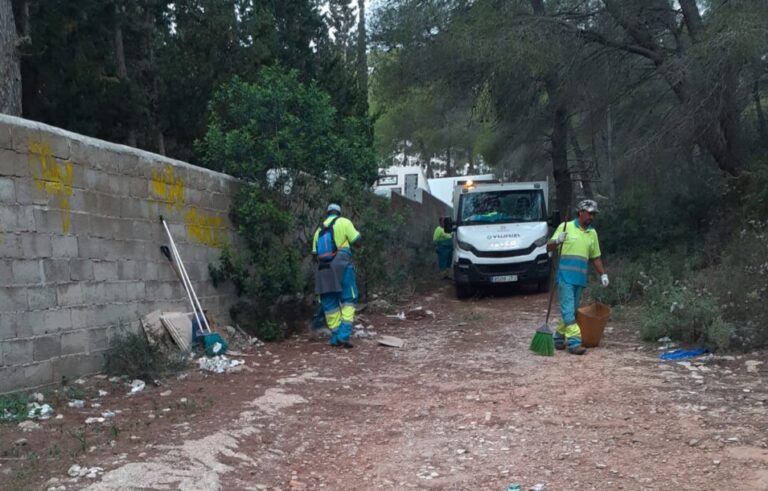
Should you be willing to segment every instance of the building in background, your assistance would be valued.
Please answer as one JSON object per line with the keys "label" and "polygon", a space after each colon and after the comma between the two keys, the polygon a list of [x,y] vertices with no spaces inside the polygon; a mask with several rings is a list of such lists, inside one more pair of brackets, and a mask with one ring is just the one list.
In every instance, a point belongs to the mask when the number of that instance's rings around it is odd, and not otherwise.
{"label": "building in background", "polygon": [[373,187],[374,193],[380,196],[390,197],[392,193],[399,194],[411,200],[421,202],[421,196],[423,192],[430,193],[430,187],[425,174],[421,166],[393,166],[386,169],[380,169],[379,177]]}
{"label": "building in background", "polygon": [[483,174],[481,175],[458,176],[430,179],[428,181],[428,187],[432,195],[450,206],[453,206],[452,200],[454,187],[458,185],[462,185],[469,180],[476,182],[500,182],[493,174]]}

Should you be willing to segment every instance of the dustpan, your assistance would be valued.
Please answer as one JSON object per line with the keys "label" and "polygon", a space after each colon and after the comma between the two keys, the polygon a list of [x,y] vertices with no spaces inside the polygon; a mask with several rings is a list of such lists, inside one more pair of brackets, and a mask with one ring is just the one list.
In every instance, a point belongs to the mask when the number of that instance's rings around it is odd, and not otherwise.
{"label": "dustpan", "polygon": [[[207,356],[211,357],[224,354],[228,348],[228,344],[219,333],[211,331],[206,331],[205,328],[201,328],[197,318],[192,318],[191,320],[193,328],[194,338],[199,348],[203,350]],[[199,318],[204,318],[204,314],[199,314]]]}

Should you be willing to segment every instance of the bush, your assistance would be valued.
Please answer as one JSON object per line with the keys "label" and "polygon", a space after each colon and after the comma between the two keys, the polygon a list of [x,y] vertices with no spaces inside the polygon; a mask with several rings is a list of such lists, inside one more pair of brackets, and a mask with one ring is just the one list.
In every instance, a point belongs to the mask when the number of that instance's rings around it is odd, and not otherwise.
{"label": "bush", "polygon": [[725,315],[737,325],[737,343],[744,348],[760,347],[768,345],[768,326],[765,321],[768,317],[768,304],[765,300],[768,296],[768,235],[765,231],[768,226],[768,222],[751,221],[746,223],[740,232],[727,246],[723,253],[723,262],[711,271],[713,288],[720,293]]}
{"label": "bush", "polygon": [[689,344],[700,344],[712,349],[727,349],[730,345],[735,326],[723,319],[723,312],[716,297],[705,289],[696,289],[679,281],[673,284],[661,283],[654,286],[654,291],[649,294],[641,311],[640,329],[642,338],[647,341],[654,341],[665,336]]}
{"label": "bush", "polygon": [[11,394],[0,396],[0,423],[16,423],[24,420],[28,418],[28,403],[30,402],[28,394]]}
{"label": "bush", "polygon": [[265,340],[279,340],[294,328],[296,316],[311,308],[312,279],[309,273],[311,244],[315,229],[322,221],[326,204],[331,201],[340,202],[345,214],[363,234],[363,246],[354,253],[362,293],[387,278],[386,261],[396,242],[391,239],[391,233],[397,225],[386,213],[388,203],[372,194],[367,186],[376,177],[376,162],[371,144],[370,123],[366,118],[339,117],[328,95],[314,83],[300,81],[297,73],[276,66],[261,69],[254,84],[236,78],[219,88],[210,104],[211,115],[207,134],[197,149],[206,165],[243,179],[245,184],[233,202],[232,218],[244,247],[224,249],[219,265],[209,268],[214,283],[232,280],[242,300],[231,310],[232,319],[245,329]]}
{"label": "bush", "polygon": [[180,371],[187,367],[187,357],[176,348],[150,344],[143,331],[139,332],[131,332],[122,330],[110,341],[110,350],[105,354],[104,365],[104,370],[107,374],[120,376],[125,375],[131,378],[140,378],[146,380],[161,378],[171,373]]}

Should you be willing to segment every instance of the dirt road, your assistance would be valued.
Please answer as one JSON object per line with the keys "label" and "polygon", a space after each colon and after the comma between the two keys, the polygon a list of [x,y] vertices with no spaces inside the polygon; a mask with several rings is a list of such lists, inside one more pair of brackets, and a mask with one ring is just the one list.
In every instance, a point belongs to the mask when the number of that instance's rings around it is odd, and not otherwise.
{"label": "dirt road", "polygon": [[[122,411],[98,427],[81,423],[100,409],[61,408],[64,419],[41,422],[42,429],[22,434],[19,429],[0,428],[4,448],[20,437],[26,437],[25,448],[40,455],[35,465],[21,460],[2,460],[0,487],[27,484],[34,489],[343,489],[435,489],[506,490],[509,484],[520,483],[524,490],[543,483],[547,490],[768,490],[768,391],[760,365],[744,363],[766,357],[762,354],[699,360],[683,364],[658,361],[658,351],[637,341],[631,326],[618,320],[611,323],[602,345],[581,358],[558,352],[554,358],[536,357],[526,350],[533,331],[543,320],[547,296],[520,293],[463,301],[454,301],[448,288],[415,302],[436,315],[404,320],[364,311],[364,319],[376,334],[395,335],[408,341],[404,349],[381,347],[371,338],[356,338],[354,350],[334,349],[308,334],[251,353],[242,372],[210,375],[196,370],[161,387],[149,387],[139,395],[127,396],[125,387],[106,387],[112,394],[99,399],[103,407]],[[67,470],[73,463],[104,468],[94,479],[67,477]],[[85,444],[69,435],[82,430],[88,436]],[[57,439],[61,448],[56,458],[49,449]],[[107,384],[107,380],[89,379],[94,384]]]}

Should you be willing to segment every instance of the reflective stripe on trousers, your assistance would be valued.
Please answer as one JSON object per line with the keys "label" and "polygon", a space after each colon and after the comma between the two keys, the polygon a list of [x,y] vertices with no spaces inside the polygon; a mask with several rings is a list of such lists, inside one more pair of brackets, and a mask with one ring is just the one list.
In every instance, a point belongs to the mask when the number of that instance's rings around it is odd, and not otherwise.
{"label": "reflective stripe on trousers", "polygon": [[346,266],[342,280],[342,292],[320,294],[321,301],[331,335],[330,344],[336,344],[348,341],[352,331],[352,326],[354,321],[355,307],[358,297],[354,267],[351,263]]}
{"label": "reflective stripe on trousers", "polygon": [[569,350],[572,350],[581,346],[582,342],[580,327],[575,323],[567,325],[560,320],[553,337],[556,346],[565,347]]}

